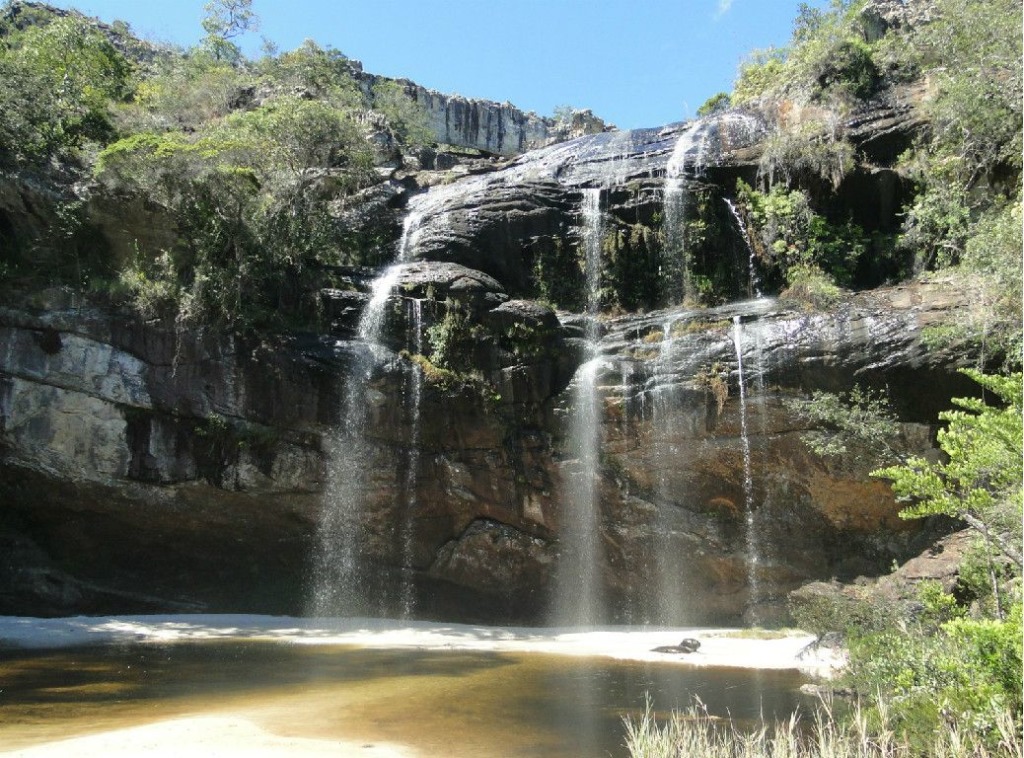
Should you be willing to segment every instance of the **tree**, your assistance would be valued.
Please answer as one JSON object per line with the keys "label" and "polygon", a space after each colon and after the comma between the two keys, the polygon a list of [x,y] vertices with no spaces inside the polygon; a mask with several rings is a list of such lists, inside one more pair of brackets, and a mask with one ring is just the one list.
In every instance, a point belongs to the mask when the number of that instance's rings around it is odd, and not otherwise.
{"label": "tree", "polygon": [[1024,567],[1022,552],[1022,480],[1024,476],[1024,423],[1022,419],[1022,373],[1006,376],[988,375],[966,368],[964,373],[1003,402],[1002,407],[993,406],[978,398],[954,398],[952,402],[960,408],[939,414],[948,425],[938,433],[938,442],[947,459],[937,462],[914,456],[904,464],[875,470],[871,475],[888,479],[899,500],[914,501],[900,512],[902,518],[919,518],[943,514],[964,521],[984,539],[985,544],[1012,561],[1019,573]]}
{"label": "tree", "polygon": [[216,59],[236,59],[239,55],[238,48],[229,40],[246,32],[259,30],[259,17],[251,10],[252,0],[211,0],[204,5],[205,14],[201,24],[207,34],[206,43]]}
{"label": "tree", "polygon": [[103,142],[114,135],[108,112],[111,101],[124,100],[130,92],[130,65],[105,37],[78,15],[70,15],[11,35],[5,49],[0,49],[0,137],[6,147],[14,153],[16,162],[46,158],[60,151],[77,148],[85,141]]}
{"label": "tree", "polygon": [[410,147],[418,147],[430,144],[436,138],[430,126],[428,114],[423,106],[410,97],[404,86],[397,82],[381,81],[372,87],[373,107],[384,115],[401,143]]}

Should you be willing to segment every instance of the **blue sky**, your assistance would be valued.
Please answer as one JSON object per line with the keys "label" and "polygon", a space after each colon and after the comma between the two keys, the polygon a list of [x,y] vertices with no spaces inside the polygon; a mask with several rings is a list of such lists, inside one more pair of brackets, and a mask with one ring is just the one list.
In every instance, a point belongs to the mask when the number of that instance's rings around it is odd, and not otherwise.
{"label": "blue sky", "polygon": [[[543,115],[551,115],[557,106],[585,107],[621,128],[656,126],[689,118],[706,99],[717,92],[730,89],[740,60],[753,49],[786,44],[800,0],[287,0],[253,0],[253,9],[261,20],[261,29],[238,40],[247,54],[258,55],[263,36],[285,51],[296,47],[307,38],[335,47],[374,73],[407,78],[442,92],[508,102]],[[55,3],[109,21],[120,18],[147,39],[189,46],[200,39],[204,0],[81,0]],[[827,0],[813,0],[808,5],[823,7]]]}

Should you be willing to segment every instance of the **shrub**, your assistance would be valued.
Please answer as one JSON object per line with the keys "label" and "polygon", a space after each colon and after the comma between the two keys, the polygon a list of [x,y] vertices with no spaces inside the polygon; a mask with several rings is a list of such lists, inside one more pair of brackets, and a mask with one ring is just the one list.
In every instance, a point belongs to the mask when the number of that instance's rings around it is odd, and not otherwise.
{"label": "shrub", "polygon": [[759,163],[758,174],[772,186],[779,181],[790,187],[799,180],[821,179],[836,189],[854,166],[854,148],[849,141],[837,135],[836,128],[819,121],[808,121],[793,127],[780,128],[766,139]]}
{"label": "shrub", "polygon": [[833,224],[812,210],[806,193],[801,190],[789,190],[779,185],[774,186],[767,192],[756,191],[741,181],[738,185],[738,210],[745,217],[749,243],[760,261],[764,272],[772,279],[785,281],[793,298],[809,298],[808,302],[824,306],[835,302],[840,294],[834,283],[846,285],[852,282],[856,261],[866,252],[867,244],[863,231],[855,223]]}
{"label": "shrub", "polygon": [[708,98],[696,111],[698,117],[703,117],[723,112],[727,110],[731,107],[732,101],[731,97],[728,93],[720,92]]}
{"label": "shrub", "polygon": [[855,385],[850,391],[843,393],[814,391],[809,399],[800,398],[785,401],[787,409],[818,428],[800,436],[814,453],[820,456],[839,459],[855,451],[859,460],[866,458],[878,462],[895,459],[896,455],[894,444],[899,434],[899,429],[885,394]]}
{"label": "shrub", "polygon": [[786,51],[773,48],[753,52],[740,66],[738,76],[733,88],[731,99],[732,105],[739,106],[754,103],[769,93],[779,82],[785,69]]}
{"label": "shrub", "polygon": [[850,642],[850,663],[845,682],[867,696],[879,698],[889,704],[895,727],[920,749],[928,749],[936,730],[951,730],[971,737],[971,742],[994,749],[1001,739],[1000,724],[1006,713],[1016,714],[1018,731],[1021,708],[1020,606],[1016,605],[1007,620],[956,618],[942,624],[932,633],[894,628],[883,633],[854,636]]}
{"label": "shrub", "polygon": [[8,35],[0,49],[0,140],[14,164],[39,162],[56,155],[70,156],[86,142],[104,142],[114,135],[108,104],[127,98],[131,91],[131,66],[107,39],[76,13]]}

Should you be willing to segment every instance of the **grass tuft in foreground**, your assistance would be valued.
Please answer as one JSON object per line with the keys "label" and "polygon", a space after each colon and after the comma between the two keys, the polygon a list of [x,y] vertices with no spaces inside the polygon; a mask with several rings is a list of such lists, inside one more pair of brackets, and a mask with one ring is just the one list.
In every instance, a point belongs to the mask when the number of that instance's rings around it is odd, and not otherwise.
{"label": "grass tuft in foreground", "polygon": [[915,758],[926,755],[942,758],[1023,758],[1021,735],[1013,713],[1006,711],[999,720],[996,735],[977,735],[951,729],[935,732],[934,743],[923,750],[912,747],[893,729],[886,707],[869,710],[856,706],[846,718],[838,718],[828,703],[822,703],[808,724],[795,715],[786,721],[770,723],[763,722],[753,730],[741,730],[733,722],[711,716],[699,701],[686,711],[674,712],[668,720],[658,723],[649,700],[644,713],[639,719],[625,718],[626,744],[632,758]]}

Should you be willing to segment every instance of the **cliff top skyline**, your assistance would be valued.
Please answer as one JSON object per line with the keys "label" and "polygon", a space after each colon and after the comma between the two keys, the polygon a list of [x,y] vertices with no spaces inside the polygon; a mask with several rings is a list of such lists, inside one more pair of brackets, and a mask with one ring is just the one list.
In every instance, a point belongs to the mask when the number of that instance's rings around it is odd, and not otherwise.
{"label": "cliff top skyline", "polygon": [[[730,90],[740,62],[754,49],[786,45],[799,0],[646,0],[641,4],[590,0],[530,0],[482,5],[464,0],[347,0],[343,5],[325,0],[293,0],[289,3],[255,0],[252,8],[261,21],[260,28],[235,40],[249,57],[259,57],[265,39],[284,51],[296,48],[306,39],[337,48],[373,73],[412,80],[428,88],[451,94],[511,103],[524,110],[550,117],[558,107],[588,108],[609,123],[624,129],[656,126],[694,117],[699,106],[715,93]],[[182,0],[172,6],[128,0],[79,0],[53,3],[106,21],[125,20],[136,34],[152,41],[191,47],[201,39],[204,0]],[[827,0],[813,0],[811,6],[826,7]]]}

